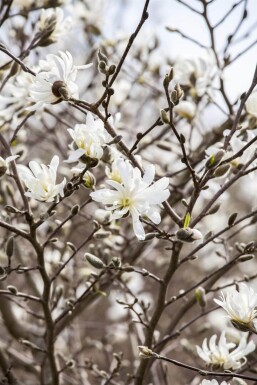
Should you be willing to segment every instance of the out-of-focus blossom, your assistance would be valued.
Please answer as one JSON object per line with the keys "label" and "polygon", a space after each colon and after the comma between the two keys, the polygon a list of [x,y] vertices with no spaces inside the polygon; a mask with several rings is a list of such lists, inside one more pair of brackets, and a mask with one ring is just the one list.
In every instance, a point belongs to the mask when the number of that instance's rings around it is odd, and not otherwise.
{"label": "out-of-focus blossom", "polygon": [[255,291],[242,282],[239,286],[239,292],[234,288],[227,293],[226,296],[222,293],[221,294],[220,300],[214,299],[217,304],[224,308],[232,322],[233,326],[242,331],[249,331],[251,330],[256,331],[257,329],[257,293],[253,292]]}
{"label": "out-of-focus blossom", "polygon": [[[200,384],[201,385],[219,385],[218,381],[214,379],[210,380],[208,380],[204,379]],[[225,381],[222,381],[220,385],[228,385],[230,384]]]}
{"label": "out-of-focus blossom", "polygon": [[217,335],[212,336],[209,341],[209,347],[206,338],[204,339],[202,347],[196,346],[198,355],[205,361],[207,365],[212,367],[216,369],[222,368],[223,369],[230,369],[235,370],[241,368],[247,361],[246,356],[255,350],[255,345],[253,341],[247,342],[247,336],[245,335],[242,337],[238,346],[231,342],[232,343],[227,342],[225,334],[225,331],[223,331],[220,338],[218,344],[216,343]]}
{"label": "out-of-focus blossom", "polygon": [[0,157],[0,178],[7,172],[9,165],[9,163],[19,157],[19,155],[13,155],[11,156],[10,156],[4,159],[5,158]]}
{"label": "out-of-focus blossom", "polygon": [[178,60],[174,65],[174,80],[184,86],[190,87],[190,92],[193,97],[197,96],[202,97],[206,93],[208,88],[210,88],[215,72],[216,65],[212,53],[208,58],[198,57],[187,58]]}
{"label": "out-of-focus blossom", "polygon": [[121,182],[110,180],[106,181],[112,188],[107,188],[99,190],[90,194],[95,201],[105,204],[107,209],[112,211],[112,219],[118,219],[123,217],[124,215],[128,214],[132,215],[133,227],[136,237],[141,240],[145,239],[145,234],[143,226],[140,220],[140,216],[146,216],[156,224],[160,224],[161,218],[159,212],[159,205],[169,197],[169,189],[168,191],[169,180],[165,177],[153,183],[155,173],[155,169],[153,165],[148,166],[142,179],[140,171],[138,168],[133,168],[131,164],[123,159],[120,159],[117,163],[117,168],[121,176]]}
{"label": "out-of-focus blossom", "polygon": [[25,184],[28,190],[25,195],[40,201],[51,202],[59,195],[63,196],[63,192],[66,181],[65,177],[60,184],[56,184],[57,170],[59,163],[59,158],[56,154],[51,161],[48,167],[43,164],[39,164],[35,161],[31,161],[29,164],[29,168],[25,166],[19,165],[18,169],[20,177]]}
{"label": "out-of-focus blossom", "polygon": [[180,101],[179,104],[174,107],[174,111],[183,118],[190,120],[191,120],[195,117],[196,113],[196,107],[195,103],[191,102],[192,101],[182,100],[184,101]]}
{"label": "out-of-focus blossom", "polygon": [[256,118],[257,118],[257,92],[255,92],[251,94],[245,104],[246,110],[248,113]]}
{"label": "out-of-focus blossom", "polygon": [[29,96],[29,88],[33,81],[33,75],[22,71],[19,75],[14,78],[12,84],[11,81],[12,79],[9,80],[5,86],[4,90],[0,96],[0,126],[7,122],[14,120],[14,124],[17,123],[17,116],[19,111],[20,111],[28,105],[27,99]]}
{"label": "out-of-focus blossom", "polygon": [[67,162],[75,162],[79,160],[83,156],[87,158],[96,159],[100,160],[103,155],[103,147],[111,138],[107,131],[106,131],[104,127],[104,123],[99,119],[94,120],[92,113],[87,113],[86,124],[76,124],[74,129],[68,129],[68,131],[73,140],[72,144],[70,146],[72,150]]}
{"label": "out-of-focus blossom", "polygon": [[39,63],[40,70],[33,80],[33,83],[30,88],[30,94],[31,96],[29,100],[35,103],[35,104],[27,109],[33,111],[47,104],[53,104],[61,101],[62,100],[68,100],[72,97],[78,98],[78,87],[75,82],[77,74],[77,70],[88,68],[92,65],[90,64],[79,66],[75,66],[73,62],[73,58],[70,52],[63,52],[59,51],[59,56],[51,54],[46,55],[46,60],[40,60]]}
{"label": "out-of-focus blossom", "polygon": [[42,45],[48,45],[57,41],[61,37],[70,31],[72,23],[71,17],[64,17],[63,9],[59,8],[54,9],[50,8],[48,9],[42,9],[39,20],[37,24],[38,30],[46,35],[42,40]]}

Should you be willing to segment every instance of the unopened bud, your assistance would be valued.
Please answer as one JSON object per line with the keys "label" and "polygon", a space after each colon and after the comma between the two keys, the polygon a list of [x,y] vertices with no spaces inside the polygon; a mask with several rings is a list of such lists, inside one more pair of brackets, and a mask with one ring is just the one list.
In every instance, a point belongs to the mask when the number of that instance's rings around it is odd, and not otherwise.
{"label": "unopened bud", "polygon": [[165,110],[161,109],[160,112],[160,116],[163,123],[168,124],[170,123],[169,117],[167,112]]}
{"label": "unopened bud", "polygon": [[224,150],[220,150],[215,154],[211,155],[206,162],[205,166],[207,169],[211,169],[218,166],[224,156],[225,152]]}
{"label": "unopened bud", "polygon": [[202,287],[198,287],[195,291],[196,300],[203,309],[206,305],[206,293],[204,288]]}
{"label": "unopened bud", "polygon": [[198,240],[202,239],[202,235],[201,232],[195,229],[192,229],[188,227],[184,228],[182,228],[178,230],[175,234],[177,238],[177,240],[183,243],[193,243]]}
{"label": "unopened bud", "polygon": [[18,289],[14,286],[12,285],[8,285],[10,286],[7,286],[7,290],[11,293],[15,295],[19,294],[18,293]]}
{"label": "unopened bud", "polygon": [[108,67],[104,61],[100,61],[98,65],[99,72],[105,74],[109,73],[108,72]]}
{"label": "unopened bud", "polygon": [[11,258],[13,254],[14,250],[14,237],[12,236],[7,240],[6,249],[6,254],[8,258]]}
{"label": "unopened bud", "polygon": [[250,260],[256,257],[254,256],[256,255],[250,254],[247,254],[243,255],[238,258],[238,262],[245,262]]}
{"label": "unopened bud", "polygon": [[97,269],[101,269],[105,267],[106,267],[106,266],[102,260],[94,255],[90,253],[85,253],[84,257],[85,257],[90,264]]}
{"label": "unopened bud", "polygon": [[94,190],[94,189],[96,182],[94,175],[89,171],[88,171],[84,174],[83,179],[85,187],[90,189],[93,190]]}
{"label": "unopened bud", "polygon": [[229,164],[224,164],[219,166],[215,169],[214,176],[218,178],[219,177],[223,177],[228,174],[231,168],[231,165]]}
{"label": "unopened bud", "polygon": [[110,65],[108,72],[109,75],[113,75],[116,69],[116,66],[114,65]]}
{"label": "unopened bud", "polygon": [[149,359],[147,358],[157,357],[158,355],[152,351],[152,350],[145,346],[139,346],[137,347],[139,351],[139,356],[142,358]]}

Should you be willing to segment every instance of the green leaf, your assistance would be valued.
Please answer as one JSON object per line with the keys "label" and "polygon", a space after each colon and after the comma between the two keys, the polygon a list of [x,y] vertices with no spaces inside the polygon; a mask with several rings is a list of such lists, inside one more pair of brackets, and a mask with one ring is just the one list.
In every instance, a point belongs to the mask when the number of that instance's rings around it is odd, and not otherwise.
{"label": "green leaf", "polygon": [[184,223],[183,227],[185,228],[189,227],[190,221],[191,221],[191,217],[190,213],[187,213],[185,217]]}

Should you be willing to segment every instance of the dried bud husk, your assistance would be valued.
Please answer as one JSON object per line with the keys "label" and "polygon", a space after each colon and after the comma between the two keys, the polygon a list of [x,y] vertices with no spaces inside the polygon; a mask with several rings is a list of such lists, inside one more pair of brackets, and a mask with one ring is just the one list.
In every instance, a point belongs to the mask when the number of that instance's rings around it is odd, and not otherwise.
{"label": "dried bud husk", "polygon": [[192,229],[188,227],[184,228],[179,229],[175,234],[177,239],[177,240],[183,243],[193,243],[198,240],[202,239],[202,235],[201,232],[195,229]]}
{"label": "dried bud husk", "polygon": [[160,116],[163,123],[168,124],[170,123],[169,116],[167,112],[163,109],[161,109],[160,112]]}
{"label": "dried bud husk", "polygon": [[220,150],[215,154],[211,155],[206,162],[205,166],[207,169],[211,169],[217,167],[220,163],[225,154],[225,152],[224,150]]}
{"label": "dried bud husk", "polygon": [[204,288],[202,287],[198,287],[195,291],[196,300],[203,309],[206,305],[206,293]]}
{"label": "dried bud husk", "polygon": [[113,267],[119,268],[121,265],[121,259],[118,257],[113,257],[111,260],[110,265],[115,266]]}
{"label": "dried bud husk", "polygon": [[101,269],[105,267],[106,267],[106,266],[102,260],[94,255],[90,253],[85,253],[84,257],[85,257],[90,264],[97,269]]}
{"label": "dried bud husk", "polygon": [[54,95],[55,96],[64,100],[68,100],[70,97],[67,87],[66,83],[63,81],[55,81],[52,86],[52,92]]}

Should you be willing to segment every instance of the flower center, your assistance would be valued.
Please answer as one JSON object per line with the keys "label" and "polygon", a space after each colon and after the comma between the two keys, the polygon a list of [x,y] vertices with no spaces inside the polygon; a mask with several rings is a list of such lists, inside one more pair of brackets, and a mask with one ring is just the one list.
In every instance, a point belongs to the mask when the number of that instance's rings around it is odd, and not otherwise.
{"label": "flower center", "polygon": [[126,197],[127,198],[123,198],[121,202],[122,207],[127,207],[131,205],[131,199]]}

